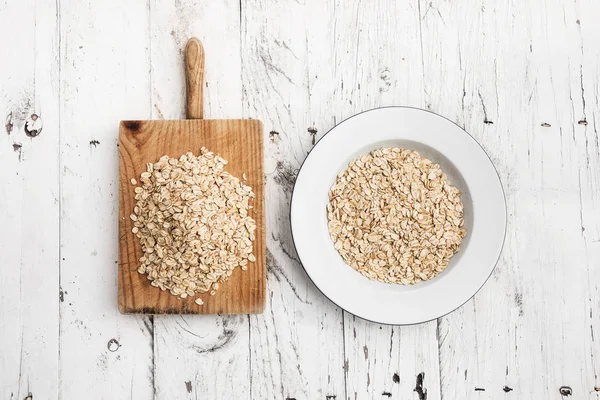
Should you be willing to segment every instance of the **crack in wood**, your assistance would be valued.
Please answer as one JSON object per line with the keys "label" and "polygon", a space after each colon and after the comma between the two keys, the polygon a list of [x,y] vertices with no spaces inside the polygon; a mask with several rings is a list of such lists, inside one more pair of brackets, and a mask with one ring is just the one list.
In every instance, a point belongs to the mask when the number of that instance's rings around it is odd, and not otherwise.
{"label": "crack in wood", "polygon": [[211,353],[221,349],[227,346],[236,335],[233,330],[224,330],[222,334],[217,337],[220,342],[206,349],[196,350],[198,354]]}
{"label": "crack in wood", "polygon": [[274,64],[271,54],[267,47],[266,51],[263,50],[258,53],[259,57],[262,61],[267,71],[267,75],[269,70],[270,70],[284,77],[290,84],[294,85],[294,83],[290,77],[290,76],[286,74],[284,70]]}
{"label": "crack in wood", "polygon": [[283,48],[289,51],[296,60],[300,60],[299,59],[292,49],[289,46],[285,41],[280,41],[276,39],[274,39],[274,43],[278,46]]}
{"label": "crack in wood", "polygon": [[286,274],[283,269],[276,260],[272,252],[267,247],[266,256],[267,272],[272,274],[272,275],[278,282],[282,282],[282,279],[287,283],[290,288],[297,299],[301,302],[305,304],[313,304],[309,301],[301,298],[298,293],[296,288]]}
{"label": "crack in wood", "polygon": [[484,124],[493,124],[494,122],[488,119],[487,109],[484,102],[483,98],[480,92],[481,91],[478,91],[478,95],[480,99],[482,105],[484,116]]}
{"label": "crack in wood", "polygon": [[581,63],[580,66],[580,85],[582,102],[583,120],[584,122],[586,119],[586,108],[585,91],[584,86],[583,67]]}
{"label": "crack in wood", "polygon": [[279,244],[279,247],[284,254],[285,255],[291,260],[297,262],[295,263],[301,264],[301,263],[298,257],[295,252],[295,249],[289,250],[287,248],[286,244],[281,239],[277,237],[272,232],[271,236],[273,240]]}
{"label": "crack in wood", "polygon": [[13,150],[13,151],[18,153],[18,160],[22,162],[23,156],[22,144],[16,142],[12,144]]}
{"label": "crack in wood", "polygon": [[[277,355],[277,359],[279,364],[279,368],[283,370],[283,364],[281,351],[279,345],[279,335],[275,334],[274,336],[275,346],[275,350]],[[275,315],[273,308],[270,309],[271,322],[275,325],[276,318]],[[285,390],[283,384],[283,383],[279,386],[280,388],[281,397],[283,398]],[[273,299],[273,293],[271,290],[271,294],[270,298],[272,302]],[[295,400],[294,398],[286,397],[286,400]]]}
{"label": "crack in wood", "polygon": [[147,335],[149,336],[150,352],[150,362],[148,366],[148,379],[151,386],[154,394],[156,394],[156,388],[155,377],[156,373],[155,369],[155,346],[154,329],[155,331],[154,316],[150,315],[142,318],[142,321],[146,330]]}
{"label": "crack in wood", "polygon": [[315,127],[311,127],[307,129],[308,132],[311,137],[311,140],[313,147],[316,143],[316,136],[318,131],[317,130]]}
{"label": "crack in wood", "polygon": [[11,111],[7,116],[5,120],[5,129],[7,134],[10,135],[13,129],[13,125],[12,120],[13,114]]}
{"label": "crack in wood", "polygon": [[426,373],[422,372],[417,375],[415,388],[412,390],[418,394],[419,400],[426,400],[427,398],[427,390],[424,386],[424,382],[425,374]]}
{"label": "crack in wood", "polygon": [[[157,104],[156,103],[153,105],[155,110],[157,114],[158,119],[162,120],[166,119],[165,118],[161,110]],[[208,84],[208,82],[205,83]]]}

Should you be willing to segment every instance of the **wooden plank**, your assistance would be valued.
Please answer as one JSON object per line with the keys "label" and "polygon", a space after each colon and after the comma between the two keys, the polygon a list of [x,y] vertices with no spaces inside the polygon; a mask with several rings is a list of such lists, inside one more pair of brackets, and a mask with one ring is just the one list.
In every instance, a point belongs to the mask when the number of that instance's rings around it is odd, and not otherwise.
{"label": "wooden plank", "polygon": [[[359,112],[381,106],[398,105],[424,107],[423,76],[418,2],[382,2],[374,6],[358,1],[341,3],[329,1],[310,4],[311,26],[308,33],[310,92],[310,116],[314,118],[312,127],[317,140],[337,123]],[[436,321],[409,327],[394,327],[368,322],[344,312],[344,337],[347,398],[412,398],[417,398],[417,381],[429,400],[439,398],[439,369],[437,353]],[[309,149],[311,145],[309,135],[306,140]]]}
{"label": "wooden plank", "polygon": [[[124,313],[167,314],[180,313],[207,314],[236,314],[259,313],[264,309],[266,276],[265,257],[264,188],[262,122],[255,120],[174,120],[170,121],[125,121],[121,123],[119,146],[120,161],[119,254],[119,310]],[[190,151],[197,155],[203,146],[229,161],[225,170],[237,177],[247,176],[246,184],[253,188],[255,195],[249,215],[256,221],[257,229],[253,248],[256,261],[250,264],[247,271],[237,269],[229,279],[221,284],[215,295],[207,293],[183,299],[152,286],[146,276],[138,273],[139,259],[143,254],[139,240],[132,232],[133,224],[130,216],[136,203],[134,190],[137,186],[131,184],[130,180],[145,172],[147,163],[156,162],[164,155],[177,158]],[[201,307],[194,302],[199,297],[205,302]]]}
{"label": "wooden plank", "polygon": [[[586,236],[582,230],[594,224],[588,218],[597,215],[598,205],[590,188],[597,185],[598,176],[587,169],[587,162],[597,163],[598,158],[591,128],[577,123],[587,114],[588,120],[595,113],[583,103],[592,104],[597,87],[598,56],[582,57],[579,28],[588,15],[598,14],[597,7],[587,3],[587,11],[575,2],[541,1],[531,3],[497,3],[489,0],[477,5],[451,4],[440,0],[421,5],[429,11],[423,22],[425,69],[428,98],[432,109],[441,112],[465,127],[481,143],[496,165],[506,192],[509,220],[504,250],[495,272],[475,298],[460,309],[440,320],[440,362],[443,397],[449,399],[482,396],[488,399],[502,399],[509,395],[521,398],[561,398],[561,390],[578,398],[595,398],[597,382],[593,366],[599,347],[590,337],[599,298],[598,288],[588,282],[594,277],[592,235]],[[587,27],[595,25],[588,18]]]}
{"label": "wooden plank", "polygon": [[[4,61],[0,65],[0,113],[3,123],[0,139],[0,219],[2,223],[0,261],[0,398],[23,399],[29,396],[58,398],[58,371],[59,243],[59,174],[58,170],[59,144],[59,108],[57,42],[58,11],[54,1],[19,1],[0,4],[0,58]],[[24,129],[33,114],[38,116],[36,124],[43,126],[36,137],[29,137]]]}
{"label": "wooden plank", "polygon": [[[186,101],[186,86],[182,50],[190,37],[195,36],[201,40],[205,51],[205,80],[203,94],[204,118],[238,118],[243,117],[258,118],[256,114],[242,115],[242,93],[240,47],[240,21],[239,2],[230,0],[217,2],[204,0],[185,0],[170,2],[151,0],[151,31],[152,119],[185,119]],[[186,315],[176,316],[154,316],[155,351],[154,366],[157,399],[251,399],[250,388],[250,378],[251,374],[249,340],[249,322],[247,316],[225,315]]]}
{"label": "wooden plank", "polygon": [[[297,171],[312,145],[315,123],[322,123],[313,112],[312,86],[319,68],[328,70],[329,59],[310,58],[313,47],[319,46],[308,33],[313,29],[319,30],[329,23],[328,16],[319,13],[323,6],[318,1],[298,2],[242,1],[241,21],[243,101],[244,117],[258,117],[265,123],[265,143],[266,201],[268,205],[267,232],[268,303],[264,314],[250,317],[250,339],[252,374],[251,387],[252,398],[305,399],[345,398],[343,323],[341,310],[324,297],[312,284],[297,259],[290,232],[289,210],[291,193]],[[314,63],[314,70],[308,67]]]}
{"label": "wooden plank", "polygon": [[[517,245],[517,225],[525,226],[528,222],[525,215],[531,208],[532,198],[523,192],[518,196],[522,182],[521,171],[513,168],[531,148],[525,133],[532,130],[534,106],[526,102],[532,91],[532,80],[524,76],[530,65],[529,47],[531,39],[527,21],[529,11],[523,7],[513,8],[517,4],[501,6],[488,2],[476,6],[452,7],[442,2],[433,2],[429,7],[423,3],[423,39],[429,45],[424,49],[425,73],[432,78],[427,81],[428,101],[434,111],[440,112],[464,127],[483,146],[498,170],[506,192],[509,220],[503,253],[494,273],[477,295],[461,308],[439,320],[440,344],[440,372],[443,398],[468,398],[479,395],[489,399],[502,398],[510,394],[525,398],[550,397],[543,386],[536,383],[547,380],[540,376],[539,357],[530,357],[529,353],[539,353],[540,343],[529,342],[524,348],[532,362],[529,368],[523,366],[517,351],[524,344],[516,342],[525,330],[533,330],[538,322],[531,310],[524,310],[536,300],[527,300],[533,294],[525,290],[520,280],[527,265],[520,255],[521,251]],[[509,45],[520,57],[508,60],[499,55],[507,53]],[[511,34],[504,43],[498,32],[510,29]],[[458,23],[455,18],[460,17],[469,20],[468,24]],[[520,82],[518,86],[511,87],[509,81]],[[518,320],[532,321],[528,327]],[[525,318],[520,314],[526,312],[529,317]],[[507,69],[508,61],[512,66]]]}
{"label": "wooden plank", "polygon": [[148,317],[120,315],[117,308],[118,168],[118,121],[127,118],[146,119],[150,117],[149,52],[147,46],[149,38],[148,8],[145,2],[123,2],[119,0],[97,1],[63,0],[61,4],[61,117],[60,121],[61,147],[61,285],[64,300],[60,309],[60,398],[67,399],[83,397],[97,399],[151,399],[154,393],[153,364],[153,327]]}
{"label": "wooden plank", "polygon": [[[600,255],[600,220],[600,86],[600,48],[594,45],[595,39],[600,37],[600,24],[595,23],[595,16],[600,15],[600,3],[593,0],[587,0],[581,2],[575,10],[577,28],[581,46],[580,71],[580,88],[573,84],[574,90],[573,96],[577,97],[575,93],[581,94],[581,111],[582,119],[577,118],[576,133],[576,153],[574,157],[579,160],[580,220],[582,224],[581,234],[585,243],[584,247],[587,278],[583,287],[585,306],[585,319],[579,319],[585,326],[589,326],[589,332],[583,333],[583,393],[591,393],[590,397],[598,396],[600,391],[600,314],[600,271],[597,266]],[[569,371],[572,379],[575,371]]]}

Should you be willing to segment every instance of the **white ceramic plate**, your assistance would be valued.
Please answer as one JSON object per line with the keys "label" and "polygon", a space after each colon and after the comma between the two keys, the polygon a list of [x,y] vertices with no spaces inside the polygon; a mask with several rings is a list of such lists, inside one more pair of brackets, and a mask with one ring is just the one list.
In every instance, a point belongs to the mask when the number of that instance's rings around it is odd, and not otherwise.
{"label": "white ceramic plate", "polygon": [[[320,140],[307,157],[299,172],[293,192],[291,208],[291,224],[294,243],[302,264],[312,280],[325,296],[342,308],[359,317],[380,323],[404,325],[430,321],[451,312],[466,302],[481,288],[492,272],[502,250],[506,225],[506,204],[501,182],[491,161],[479,144],[467,133],[449,120],[428,111],[405,107],[387,107],[364,112],[346,120],[332,129]],[[431,280],[410,286],[390,284],[370,280],[344,263],[335,249],[328,233],[326,209],[328,192],[338,173],[347,168],[349,161],[377,148],[395,146],[413,149],[440,165],[452,183],[461,191],[467,235],[461,245],[461,250],[453,256],[447,269]]]}

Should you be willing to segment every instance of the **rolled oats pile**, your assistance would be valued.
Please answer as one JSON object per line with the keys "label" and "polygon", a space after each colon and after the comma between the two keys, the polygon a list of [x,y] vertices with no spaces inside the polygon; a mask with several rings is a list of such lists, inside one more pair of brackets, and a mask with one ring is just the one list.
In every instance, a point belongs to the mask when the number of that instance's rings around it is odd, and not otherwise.
{"label": "rolled oats pile", "polygon": [[[158,162],[147,164],[147,170],[140,175],[140,185],[135,188],[136,205],[130,218],[133,222],[133,233],[140,239],[143,255],[140,259],[139,273],[146,274],[152,285],[182,298],[208,292],[212,295],[219,288],[219,284],[227,280],[237,266],[246,271],[249,262],[255,262],[252,243],[255,238],[256,223],[248,214],[254,194],[249,186],[245,185],[237,178],[224,171],[227,161],[202,147],[199,157],[189,152],[178,159],[162,156]],[[203,300],[197,299],[196,303],[201,305]],[[132,178],[132,184],[137,184],[136,180]]]}
{"label": "rolled oats pile", "polygon": [[381,148],[350,162],[348,168],[338,175],[329,193],[328,216],[328,229],[335,248],[346,263],[368,278],[388,283],[411,284],[431,279],[447,267],[452,256],[459,251],[461,241],[466,235],[463,218],[463,208],[459,190],[452,186],[438,164],[420,156],[417,152],[401,148]]}

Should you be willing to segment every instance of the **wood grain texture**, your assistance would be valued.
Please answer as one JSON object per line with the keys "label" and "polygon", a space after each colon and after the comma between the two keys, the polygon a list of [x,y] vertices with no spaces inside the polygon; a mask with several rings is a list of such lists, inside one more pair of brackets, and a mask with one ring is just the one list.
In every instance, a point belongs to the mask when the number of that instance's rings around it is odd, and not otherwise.
{"label": "wood grain texture", "polygon": [[[264,191],[262,122],[255,120],[183,120],[179,121],[123,121],[120,126],[119,149],[120,200],[119,217],[119,308],[122,313],[166,314],[181,313],[208,314],[242,314],[262,312],[265,303],[266,267],[264,209]],[[131,231],[133,227],[130,218],[135,202],[134,185],[129,181],[145,171],[147,162],[157,162],[161,156],[179,157],[189,151],[197,154],[202,146],[230,161],[225,170],[240,178],[245,173],[248,185],[252,187],[256,197],[253,202],[253,209],[248,213],[258,223],[254,245],[255,263],[250,263],[247,271],[236,270],[228,280],[224,282],[213,297],[208,294],[182,299],[152,286],[146,276],[138,273],[139,259],[142,255],[139,241]],[[199,297],[205,302],[199,307],[194,301]]]}
{"label": "wood grain texture", "polygon": [[439,320],[441,389],[443,399],[471,398],[502,399],[512,396],[525,399],[540,398],[557,399],[564,398],[597,399],[599,343],[597,337],[599,291],[596,283],[600,250],[597,243],[598,199],[598,163],[600,156],[594,118],[598,119],[598,100],[599,48],[590,43],[590,38],[598,34],[598,25],[594,20],[600,13],[598,1],[562,1],[550,0],[500,5],[492,1],[482,1],[479,7],[442,1],[422,3],[422,19],[426,84],[426,101],[431,109],[436,110],[463,126],[484,148],[496,166],[506,193],[508,221],[504,250],[494,273],[476,296],[461,308]]}
{"label": "wood grain texture", "polygon": [[[307,39],[307,27],[316,28],[328,24],[329,15],[320,13],[322,5],[315,1],[303,2],[244,1],[242,5],[242,75],[244,116],[254,115],[265,123],[266,159],[266,200],[268,205],[267,230],[267,257],[269,301],[264,314],[250,317],[250,343],[252,372],[251,389],[253,399],[341,399],[345,397],[343,321],[342,311],[321,294],[308,277],[298,260],[292,240],[289,215],[291,195],[297,172],[305,156],[312,147],[312,128],[319,128],[312,112],[311,86],[314,78],[309,73],[310,53],[315,46],[321,48],[319,42]],[[323,59],[317,63],[322,69],[328,69],[330,60]]]}
{"label": "wood grain texture", "polygon": [[[152,20],[150,37],[152,77],[152,119],[185,119],[186,98],[185,67],[181,51],[187,40],[194,35],[200,39],[207,55],[205,66],[205,83],[203,88],[204,118],[257,118],[254,114],[242,114],[242,86],[240,44],[240,9],[238,0],[211,2],[203,0],[182,0],[175,2],[152,0],[150,4]],[[251,376],[249,321],[254,315],[158,315],[153,317],[154,335],[154,362],[152,366],[157,399],[229,399],[250,400],[252,395],[250,388]]]}
{"label": "wood grain texture", "polygon": [[[59,369],[47,373],[59,376],[59,399],[91,398],[98,399],[151,399],[155,390],[153,372],[148,366],[154,357],[152,345],[153,330],[147,316],[122,316],[117,308],[118,252],[118,121],[127,118],[150,119],[148,49],[142,45],[148,36],[148,16],[145,4],[138,2],[79,0],[61,0],[58,16],[60,35],[60,96],[60,198],[60,280]],[[33,393],[34,400],[46,397],[44,393]]]}
{"label": "wood grain texture", "polygon": [[[527,2],[420,0],[367,2],[358,0],[291,1],[237,0],[116,1],[26,0],[0,2],[0,77],[0,116],[4,124],[0,136],[0,219],[4,224],[0,244],[0,398],[117,399],[371,399],[476,399],[598,399],[600,383],[600,271],[600,149],[598,131],[600,120],[600,3],[595,0],[534,0]],[[289,232],[289,200],[295,174],[316,140],[341,120],[367,108],[390,104],[413,105],[440,113],[462,126],[480,142],[496,164],[506,191],[509,220],[505,249],[495,273],[475,298],[450,315],[420,326],[392,328],[357,319],[335,307],[312,285],[297,260]],[[269,304],[261,315],[121,315],[117,308],[118,166],[118,120],[181,119],[186,117],[184,47],[191,36],[200,37],[208,56],[203,94],[205,116],[213,118],[259,118],[264,121]],[[24,135],[25,120],[34,112],[41,116],[45,127],[36,139]]]}
{"label": "wood grain texture", "polygon": [[[0,177],[0,303],[0,399],[24,399],[31,394],[51,398],[59,397],[59,328],[60,324],[59,303],[60,215],[59,130],[59,59],[55,56],[58,52],[57,6],[55,2],[38,2],[26,0],[0,4],[0,59],[4,60],[0,65]],[[35,137],[29,137],[25,131],[26,125],[32,114],[38,115],[43,124],[43,130]],[[28,29],[18,30],[15,21],[20,21]]]}
{"label": "wood grain texture", "polygon": [[185,54],[186,78],[186,113],[188,119],[203,119],[203,94],[204,72],[204,61],[205,63],[204,50],[202,44],[197,38],[191,38],[186,45]]}
{"label": "wood grain texture", "polygon": [[[310,114],[314,121],[313,127],[319,137],[340,122],[359,112],[382,106],[403,105],[425,108],[423,67],[421,61],[419,3],[412,2],[382,1],[375,5],[364,2],[341,3],[331,2],[314,11],[311,27],[306,33],[310,44],[309,60],[322,60],[318,63],[308,62],[310,82]],[[428,399],[440,398],[437,329],[436,321],[410,326],[395,327],[372,323],[344,312],[343,318],[346,378],[345,382],[347,397],[351,399],[392,398],[420,398],[414,390],[418,379]],[[332,110],[330,104],[337,104]]]}

